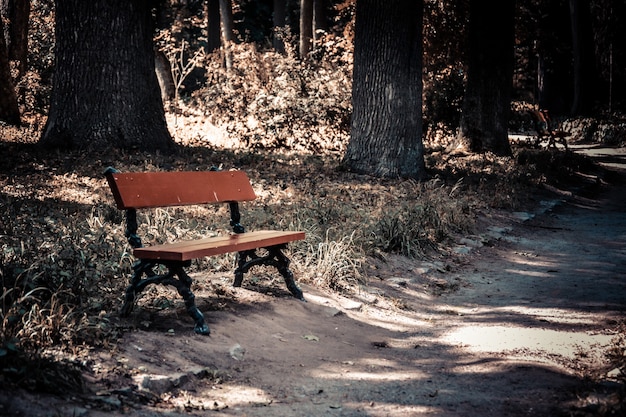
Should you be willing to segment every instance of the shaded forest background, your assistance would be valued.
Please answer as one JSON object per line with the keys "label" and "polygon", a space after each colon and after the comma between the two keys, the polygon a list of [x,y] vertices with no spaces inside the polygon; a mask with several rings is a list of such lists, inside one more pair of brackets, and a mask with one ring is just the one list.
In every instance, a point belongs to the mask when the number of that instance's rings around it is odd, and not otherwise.
{"label": "shaded forest background", "polygon": [[[226,130],[232,142],[247,147],[280,147],[315,152],[323,150],[344,151],[349,135],[351,112],[351,83],[355,1],[351,0],[316,2],[320,16],[315,18],[311,50],[302,51],[300,2],[285,1],[285,27],[273,27],[273,1],[232,1],[232,44],[224,48],[223,34],[216,33],[216,1],[188,1],[160,2],[155,10],[157,71],[160,75],[165,106],[174,114],[195,114]],[[512,113],[509,126],[512,132],[532,131],[534,121],[525,110],[539,108],[548,110],[556,121],[561,122],[567,118],[592,117],[596,120],[576,121],[576,135],[591,139],[596,135],[614,140],[624,132],[619,115],[624,111],[626,54],[619,35],[619,25],[626,6],[605,0],[581,3],[578,46],[573,44],[574,29],[568,1],[556,0],[545,2],[528,0],[516,2],[515,55]],[[469,1],[446,3],[426,0],[424,18],[424,85],[423,98],[424,142],[453,136],[458,128],[463,98],[467,65]],[[23,124],[38,131],[45,122],[54,70],[54,5],[52,1],[32,1],[28,37],[28,60],[11,60]],[[583,92],[575,92],[576,74],[582,74]],[[610,124],[601,123],[604,132],[598,132],[599,120],[611,120]],[[583,105],[577,104],[578,96],[584,97]]]}

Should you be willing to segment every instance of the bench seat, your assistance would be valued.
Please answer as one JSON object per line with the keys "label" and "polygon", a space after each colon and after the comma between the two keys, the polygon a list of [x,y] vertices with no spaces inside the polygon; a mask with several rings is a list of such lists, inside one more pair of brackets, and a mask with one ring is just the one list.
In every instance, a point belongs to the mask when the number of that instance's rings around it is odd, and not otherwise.
{"label": "bench seat", "polygon": [[189,241],[184,241],[134,249],[133,253],[135,257],[141,259],[154,260],[185,261],[198,258],[234,252],[239,252],[259,248],[269,247],[279,245],[298,240],[303,240],[306,233],[297,231],[284,231],[262,230],[225,236],[221,236]]}

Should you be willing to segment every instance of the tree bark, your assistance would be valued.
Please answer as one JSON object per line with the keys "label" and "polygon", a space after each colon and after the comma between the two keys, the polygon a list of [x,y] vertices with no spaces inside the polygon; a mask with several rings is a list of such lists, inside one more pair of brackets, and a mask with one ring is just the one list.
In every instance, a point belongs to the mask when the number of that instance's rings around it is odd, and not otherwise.
{"label": "tree bark", "polygon": [[467,71],[467,82],[461,116],[459,132],[456,143],[457,147],[477,153],[490,151],[498,155],[505,156],[512,155],[508,137],[508,124],[510,112],[514,58],[514,13],[515,9],[513,0],[470,0],[469,48],[469,59]]}
{"label": "tree bark", "polygon": [[220,0],[208,0],[207,7],[207,29],[208,35],[207,48],[207,52],[211,53],[219,49],[221,45],[220,10]]}
{"label": "tree bark", "polygon": [[171,149],[174,143],[168,131],[156,73],[150,0],[56,0],[56,66],[52,89],[49,116],[40,141],[41,146],[60,148],[87,148],[104,149],[111,148]]}
{"label": "tree bark", "polygon": [[588,115],[591,113],[595,101],[594,90],[598,84],[594,66],[595,60],[589,1],[573,0],[569,0],[570,10],[572,38],[574,88],[573,91],[574,95],[571,110],[571,115],[575,116]]}
{"label": "tree bark", "polygon": [[155,50],[155,70],[161,93],[161,99],[164,104],[175,98],[176,90],[175,82],[173,77],[171,64],[165,53],[160,50]]}
{"label": "tree bark", "polygon": [[314,0],[314,14],[313,18],[314,26],[313,36],[314,40],[318,40],[318,31],[328,32],[328,28],[326,8],[326,0]]}
{"label": "tree bark", "polygon": [[272,40],[274,49],[279,53],[284,54],[285,52],[284,36],[284,32],[286,24],[286,0],[273,0],[273,36]]}
{"label": "tree bark", "polygon": [[353,111],[350,140],[343,161],[343,166],[350,171],[382,177],[400,177],[421,179],[426,176],[423,154],[422,131],[422,34],[423,0],[407,0],[388,2],[382,0],[358,1],[356,8],[353,85],[352,90]]}
{"label": "tree bark", "polygon": [[[20,125],[21,123],[18,103],[11,75],[8,53],[4,36],[0,36],[0,120],[8,123],[12,125]],[[0,34],[4,33],[3,19],[0,16]]]}
{"label": "tree bark", "polygon": [[299,48],[300,58],[303,59],[307,58],[312,46],[313,34],[313,0],[301,0],[300,5],[300,37]]}
{"label": "tree bark", "polygon": [[234,32],[233,28],[234,26],[233,19],[232,4],[231,0],[219,0],[221,23],[222,36],[221,37],[224,50],[224,60],[226,69],[229,70],[233,68],[233,58],[231,48],[231,46],[234,41]]}
{"label": "tree bark", "polygon": [[28,30],[30,7],[30,0],[0,0],[0,15],[8,20],[9,24],[5,26],[3,32],[6,42],[9,60],[18,61],[18,80],[25,74],[27,67],[28,45]]}

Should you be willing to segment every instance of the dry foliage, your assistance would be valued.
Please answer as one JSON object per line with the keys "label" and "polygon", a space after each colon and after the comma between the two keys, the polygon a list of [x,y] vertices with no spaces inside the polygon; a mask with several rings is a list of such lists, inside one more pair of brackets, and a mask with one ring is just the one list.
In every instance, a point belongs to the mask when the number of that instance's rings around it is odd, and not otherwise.
{"label": "dry foliage", "polygon": [[208,80],[205,87],[195,91],[190,99],[190,107],[201,111],[213,123],[224,128],[233,141],[248,149],[286,149],[318,153],[332,151],[342,151],[347,143],[351,110],[351,67],[349,63],[351,58],[341,40],[328,37],[318,50],[319,55],[324,55],[324,60],[306,63],[296,58],[296,51],[291,50],[287,43],[287,54],[284,56],[271,51],[259,53],[252,44],[233,45],[236,58],[232,70],[228,71],[223,68],[219,53],[209,57],[206,66]]}

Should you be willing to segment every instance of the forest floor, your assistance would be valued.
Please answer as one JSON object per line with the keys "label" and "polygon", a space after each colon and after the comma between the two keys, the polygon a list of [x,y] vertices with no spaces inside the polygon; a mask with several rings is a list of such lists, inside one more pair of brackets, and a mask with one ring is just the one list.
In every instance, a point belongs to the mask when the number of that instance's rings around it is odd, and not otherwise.
{"label": "forest floor", "polygon": [[579,146],[577,152],[593,152],[612,172],[610,186],[598,178],[597,185],[574,191],[546,189],[523,211],[484,209],[479,215],[477,233],[458,237],[451,254],[421,261],[395,255],[370,260],[369,282],[354,294],[341,294],[302,284],[307,303],[293,299],[280,283],[246,279],[242,288],[232,288],[230,273],[196,273],[196,300],[213,332],[207,337],[193,334],[191,318],[172,309],[156,311],[138,305],[129,319],[114,317],[116,325],[129,329],[117,343],[91,351],[86,392],[52,395],[16,390],[0,392],[0,415],[17,417],[184,416],[512,416],[569,416],[626,415],[623,375],[606,358],[623,344],[626,315],[626,151]]}

